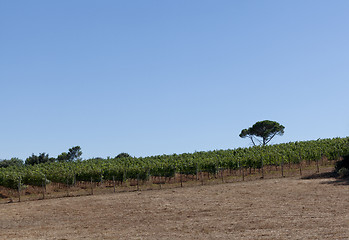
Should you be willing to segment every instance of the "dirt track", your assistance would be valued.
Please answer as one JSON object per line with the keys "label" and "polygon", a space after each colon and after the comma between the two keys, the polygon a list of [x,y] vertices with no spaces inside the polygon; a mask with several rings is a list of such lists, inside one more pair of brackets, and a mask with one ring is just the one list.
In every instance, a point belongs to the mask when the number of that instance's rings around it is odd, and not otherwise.
{"label": "dirt track", "polygon": [[280,178],[227,184],[125,193],[34,201],[0,205],[0,239],[143,239],[318,239],[349,239],[349,185],[337,185],[329,183],[330,179],[301,180],[297,178]]}

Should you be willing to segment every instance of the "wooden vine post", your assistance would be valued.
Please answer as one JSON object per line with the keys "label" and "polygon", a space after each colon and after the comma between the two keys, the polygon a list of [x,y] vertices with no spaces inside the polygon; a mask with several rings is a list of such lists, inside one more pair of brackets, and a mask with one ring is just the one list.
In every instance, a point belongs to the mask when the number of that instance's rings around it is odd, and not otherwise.
{"label": "wooden vine post", "polygon": [[284,165],[284,157],[282,157],[281,167],[282,177],[284,177],[284,167],[283,169]]}
{"label": "wooden vine post", "polygon": [[183,186],[182,173],[182,172],[181,170],[180,177],[180,184],[182,188]]}
{"label": "wooden vine post", "polygon": [[100,179],[100,186],[102,186],[103,182],[103,172],[101,170]]}
{"label": "wooden vine post", "polygon": [[91,195],[94,195],[93,186],[93,181],[92,176],[90,180],[91,190]]}
{"label": "wooden vine post", "polygon": [[238,159],[238,166],[240,174],[241,176],[241,170],[240,159]]}
{"label": "wooden vine post", "polygon": [[18,197],[20,203],[21,201],[21,178],[19,175],[18,184]]}
{"label": "wooden vine post", "polygon": [[300,151],[299,154],[299,164],[300,172],[300,176],[302,176],[302,159]]}
{"label": "wooden vine post", "polygon": [[139,191],[139,172],[137,175],[137,191]]}
{"label": "wooden vine post", "polygon": [[113,182],[114,194],[116,191],[116,186],[115,177],[113,175]]}
{"label": "wooden vine post", "polygon": [[66,181],[67,193],[67,197],[69,197],[69,178],[67,177]]}
{"label": "wooden vine post", "polygon": [[220,172],[221,170],[221,177],[222,183],[224,183],[223,172],[225,170],[221,168]]}
{"label": "wooden vine post", "polygon": [[261,177],[263,180],[264,176],[264,170],[263,159],[261,156],[261,165],[262,177]]}
{"label": "wooden vine post", "polygon": [[44,189],[46,193],[47,189],[47,178],[45,173],[44,178],[44,187],[46,189]]}
{"label": "wooden vine post", "polygon": [[324,164],[323,155],[322,151],[320,155],[321,159],[320,157],[321,161],[321,166],[325,165]]}
{"label": "wooden vine post", "polygon": [[46,175],[42,182],[42,189],[43,199],[45,199],[46,185]]}
{"label": "wooden vine post", "polygon": [[201,184],[204,185],[204,181],[203,172],[201,170]]}

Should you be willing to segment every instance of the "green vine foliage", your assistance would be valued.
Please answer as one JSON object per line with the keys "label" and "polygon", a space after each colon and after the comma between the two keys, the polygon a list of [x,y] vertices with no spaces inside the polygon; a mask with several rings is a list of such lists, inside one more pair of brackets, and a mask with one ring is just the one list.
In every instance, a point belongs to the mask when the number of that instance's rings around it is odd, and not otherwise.
{"label": "green vine foliage", "polygon": [[341,156],[349,155],[349,137],[343,138],[322,139],[310,141],[292,142],[266,146],[257,146],[253,147],[211,151],[168,155],[163,155],[140,158],[126,156],[122,158],[113,158],[103,159],[99,158],[73,162],[49,162],[35,165],[17,166],[11,166],[4,168],[0,168],[0,185],[10,188],[16,189],[19,184],[40,186],[46,179],[46,183],[53,182],[68,184],[72,183],[75,179],[78,181],[93,181],[97,182],[103,180],[125,181],[132,179],[146,180],[151,176],[174,177],[176,173],[194,175],[198,172],[207,172],[214,175],[220,169],[226,169],[235,170],[241,168],[260,168],[264,165],[276,165],[291,163],[298,163],[301,161],[315,161],[325,157],[332,160],[337,159]]}

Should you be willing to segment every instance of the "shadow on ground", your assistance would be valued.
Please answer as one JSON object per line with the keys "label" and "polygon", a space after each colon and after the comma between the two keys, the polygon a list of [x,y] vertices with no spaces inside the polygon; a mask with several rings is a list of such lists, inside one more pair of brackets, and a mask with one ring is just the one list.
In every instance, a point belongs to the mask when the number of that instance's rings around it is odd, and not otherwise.
{"label": "shadow on ground", "polygon": [[306,179],[304,180],[313,179],[327,179],[329,180],[321,183],[323,184],[342,185],[349,185],[349,178],[339,178],[339,176],[336,172],[332,171],[328,172],[320,173],[318,173],[303,177],[300,179]]}

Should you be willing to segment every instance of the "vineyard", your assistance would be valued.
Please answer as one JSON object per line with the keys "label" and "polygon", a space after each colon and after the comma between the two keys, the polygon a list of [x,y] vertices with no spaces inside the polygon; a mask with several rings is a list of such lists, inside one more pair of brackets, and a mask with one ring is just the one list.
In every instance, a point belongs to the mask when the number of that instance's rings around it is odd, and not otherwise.
{"label": "vineyard", "polygon": [[194,179],[198,174],[215,175],[227,171],[232,171],[250,169],[257,170],[273,166],[277,167],[286,164],[295,164],[316,162],[324,158],[332,160],[338,159],[342,156],[349,154],[349,137],[344,138],[322,139],[310,141],[293,142],[267,146],[258,146],[246,148],[240,148],[229,150],[219,150],[204,152],[197,152],[190,154],[180,154],[166,155],[138,158],[131,157],[123,158],[94,159],[72,162],[57,162],[32,165],[28,165],[20,167],[13,166],[5,168],[0,168],[0,186],[10,189],[14,189],[19,191],[30,186],[45,186],[58,183],[68,186],[76,184],[78,182],[99,183],[105,181],[111,181],[120,184],[130,181],[144,182],[150,178],[160,178],[171,179],[177,176],[192,176]]}

